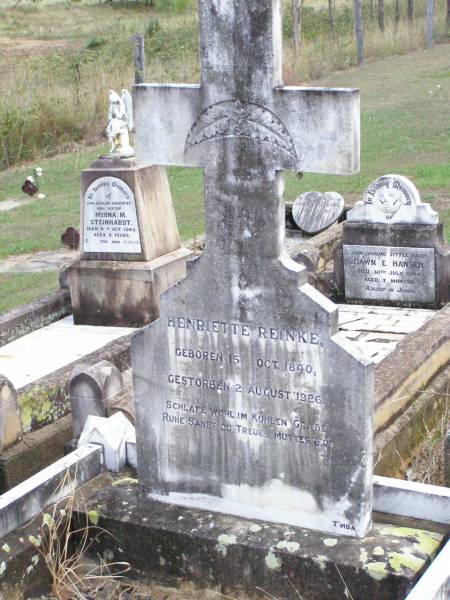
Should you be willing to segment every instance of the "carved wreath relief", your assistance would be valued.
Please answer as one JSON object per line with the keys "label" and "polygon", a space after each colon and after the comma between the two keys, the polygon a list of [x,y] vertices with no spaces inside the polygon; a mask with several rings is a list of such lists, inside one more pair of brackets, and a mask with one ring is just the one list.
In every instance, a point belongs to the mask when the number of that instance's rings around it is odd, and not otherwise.
{"label": "carved wreath relief", "polygon": [[276,145],[284,150],[297,160],[297,155],[293,141],[289,133],[280,120],[270,111],[258,105],[250,103],[243,103],[238,100],[220,102],[206,108],[198,117],[191,128],[186,141],[186,150],[207,141],[236,137],[243,137]]}

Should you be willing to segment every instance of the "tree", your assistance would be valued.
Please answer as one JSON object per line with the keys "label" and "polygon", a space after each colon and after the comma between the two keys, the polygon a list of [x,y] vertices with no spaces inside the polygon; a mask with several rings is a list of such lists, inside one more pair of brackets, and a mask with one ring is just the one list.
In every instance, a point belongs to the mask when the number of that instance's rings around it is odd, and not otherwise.
{"label": "tree", "polygon": [[294,57],[294,61],[297,62],[297,60],[301,45],[301,36],[302,14],[302,6],[303,0],[292,0],[292,11],[293,33],[293,41]]}
{"label": "tree", "polygon": [[354,0],[354,19],[355,31],[357,50],[357,59],[358,65],[362,65],[364,62],[364,38],[363,31],[362,8],[362,0]]}
{"label": "tree", "polygon": [[395,0],[395,21],[394,28],[397,32],[400,19],[400,11],[399,0]]}
{"label": "tree", "polygon": [[434,0],[427,0],[427,11],[426,9],[427,17],[427,47],[430,48],[433,46],[434,40]]}
{"label": "tree", "polygon": [[335,27],[334,4],[334,0],[328,0],[328,13],[329,29],[330,33],[334,38],[335,32]]}
{"label": "tree", "polygon": [[378,19],[379,27],[380,31],[384,32],[385,27],[384,22],[384,0],[378,0]]}
{"label": "tree", "polygon": [[414,0],[408,0],[407,5],[407,9],[408,19],[412,24],[414,17]]}

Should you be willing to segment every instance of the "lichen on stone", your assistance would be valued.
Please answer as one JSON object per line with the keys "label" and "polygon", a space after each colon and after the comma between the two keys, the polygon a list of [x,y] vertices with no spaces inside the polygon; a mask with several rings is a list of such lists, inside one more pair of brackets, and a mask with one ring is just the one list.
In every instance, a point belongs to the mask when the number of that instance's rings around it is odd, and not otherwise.
{"label": "lichen on stone", "polygon": [[276,556],[273,552],[269,551],[265,558],[265,563],[266,565],[269,569],[274,570],[281,568],[282,564],[282,562],[280,558]]}

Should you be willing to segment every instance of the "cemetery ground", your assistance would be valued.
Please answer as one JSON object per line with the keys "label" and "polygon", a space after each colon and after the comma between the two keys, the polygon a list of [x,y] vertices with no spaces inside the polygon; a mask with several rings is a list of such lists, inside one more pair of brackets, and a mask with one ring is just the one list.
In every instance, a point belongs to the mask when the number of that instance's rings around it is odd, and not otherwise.
{"label": "cemetery ground", "polygon": [[[397,172],[410,177],[421,192],[422,198],[438,210],[446,226],[446,235],[450,240],[450,138],[447,114],[450,97],[449,63],[450,45],[441,43],[430,50],[418,50],[412,53],[371,62],[361,69],[356,68],[334,73],[316,83],[320,85],[353,86],[361,88],[362,128],[361,172],[353,176],[336,176],[308,174],[301,178],[294,174],[287,174],[285,200],[291,201],[302,192],[312,189],[324,191],[334,189],[343,195],[348,204],[360,198],[368,184],[382,173]],[[0,211],[0,261],[16,255],[61,248],[60,234],[69,226],[77,226],[79,219],[79,174],[106,146],[87,146],[80,141],[75,151],[0,171],[0,203],[10,200],[27,200],[19,189],[34,164],[39,164],[45,170],[40,186],[46,197],[10,210]],[[172,167],[168,171],[181,238],[186,240],[202,233],[204,229],[202,175],[199,170]],[[0,313],[57,288],[57,272],[4,274],[0,271],[1,292]]]}

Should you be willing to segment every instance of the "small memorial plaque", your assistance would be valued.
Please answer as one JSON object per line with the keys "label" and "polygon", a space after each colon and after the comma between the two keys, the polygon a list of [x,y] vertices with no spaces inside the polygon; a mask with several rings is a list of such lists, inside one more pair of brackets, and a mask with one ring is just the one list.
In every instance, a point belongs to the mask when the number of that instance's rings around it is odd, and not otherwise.
{"label": "small memorial plaque", "polygon": [[343,245],[344,262],[345,294],[348,298],[371,300],[411,302],[435,302],[435,279],[434,248],[426,248],[353,245],[352,245]]}
{"label": "small memorial plaque", "polygon": [[88,188],[84,196],[84,226],[83,230],[84,252],[107,253],[141,253],[141,244],[134,195],[129,186],[119,178],[107,176],[95,180]]}
{"label": "small memorial plaque", "polygon": [[310,191],[303,194],[297,198],[293,205],[292,210],[293,219],[299,228],[303,231],[310,234],[318,233],[326,229],[334,223],[340,217],[344,210],[344,200],[342,196],[335,192],[329,192],[323,193],[314,191]]}

